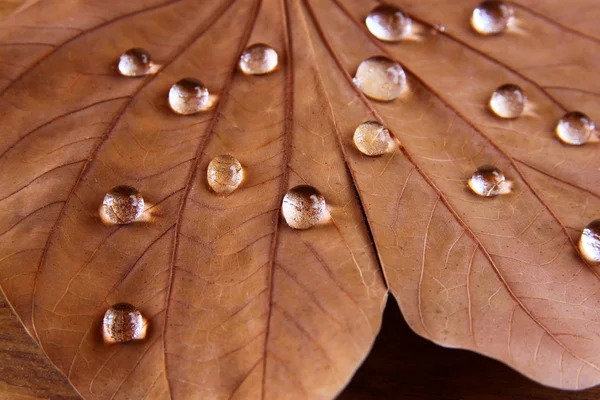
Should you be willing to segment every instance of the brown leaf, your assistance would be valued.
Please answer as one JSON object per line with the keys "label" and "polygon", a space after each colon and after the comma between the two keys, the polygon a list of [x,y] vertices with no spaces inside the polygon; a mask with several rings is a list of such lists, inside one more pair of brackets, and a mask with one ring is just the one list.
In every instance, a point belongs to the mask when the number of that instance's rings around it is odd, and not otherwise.
{"label": "brown leaf", "polygon": [[[568,108],[595,115],[600,84],[591,71],[598,65],[596,24],[579,23],[594,2],[579,0],[581,12],[574,16],[563,2],[514,4],[519,29],[494,37],[477,37],[468,25],[469,14],[477,2],[397,2],[415,18],[421,39],[388,45],[370,36],[361,22],[376,3],[356,0],[226,1],[146,0],[113,3],[38,1],[0,25],[2,121],[6,131],[2,143],[0,278],[4,292],[29,332],[85,398],[332,398],[341,390],[370,348],[379,328],[387,286],[398,300],[405,317],[416,332],[442,345],[471,349],[503,361],[543,384],[570,389],[590,387],[600,382],[599,317],[600,269],[581,260],[575,245],[581,229],[597,215],[599,167],[594,144],[571,148],[556,140],[552,128]],[[408,72],[410,96],[388,103],[371,102],[352,84],[351,77],[361,60],[380,54],[399,60]],[[279,214],[282,196],[290,187],[304,183],[318,187],[328,202],[332,218],[328,224],[303,231],[291,230]],[[103,344],[100,326],[106,307],[119,302],[135,303],[150,320],[147,339],[129,345]],[[105,192],[119,184],[135,185],[147,200],[145,221],[126,226],[103,226],[97,212]],[[214,110],[186,117],[172,113],[165,102],[170,84],[189,75],[200,79],[220,98]],[[209,191],[205,176],[209,160],[222,153],[233,153],[245,167],[248,176],[238,190],[223,198]],[[520,84],[536,112],[511,121],[499,121],[483,106],[494,88],[508,82]],[[386,125],[402,145],[391,153],[373,159],[359,154],[351,140],[356,125],[375,118]],[[477,197],[466,190],[465,181],[480,164],[498,165],[516,185],[513,193],[491,199]],[[242,49],[253,42],[267,42],[279,52],[282,66],[271,75],[244,77],[235,67]],[[162,66],[160,73],[137,79],[119,77],[113,67],[118,56],[130,47],[145,47]]]}

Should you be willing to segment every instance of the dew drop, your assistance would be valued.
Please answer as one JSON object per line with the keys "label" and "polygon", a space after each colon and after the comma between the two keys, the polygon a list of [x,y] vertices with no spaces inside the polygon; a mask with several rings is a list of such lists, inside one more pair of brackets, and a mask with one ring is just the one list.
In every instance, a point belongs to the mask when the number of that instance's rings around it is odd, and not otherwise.
{"label": "dew drop", "polygon": [[208,165],[207,176],[208,183],[212,190],[220,194],[227,194],[233,192],[242,182],[244,175],[244,171],[242,165],[235,157],[225,154],[227,155],[220,155],[212,159]]}
{"label": "dew drop", "polygon": [[581,145],[587,143],[595,132],[595,123],[586,115],[577,111],[572,111],[564,115],[559,121],[556,127],[556,134],[565,143],[573,145]]}
{"label": "dew drop", "polygon": [[250,46],[242,53],[239,62],[239,67],[242,72],[248,75],[258,75],[267,74],[275,70],[278,65],[278,54],[273,48],[265,44],[258,43]]}
{"label": "dew drop", "polygon": [[579,242],[579,248],[582,254],[586,260],[593,262],[600,262],[600,220],[594,220],[586,226],[581,235]]}
{"label": "dew drop", "polygon": [[140,217],[144,209],[144,200],[140,192],[131,186],[122,185],[113,188],[106,194],[103,200],[103,204],[101,210],[102,217],[108,222],[118,224],[128,224],[133,222]]}
{"label": "dew drop", "polygon": [[316,224],[324,219],[327,213],[326,204],[324,197],[316,188],[308,185],[300,185],[294,187],[287,192],[283,199],[282,206],[282,212],[285,220],[290,227],[296,229],[307,229],[312,227]]}
{"label": "dew drop", "polygon": [[389,147],[391,140],[389,130],[381,124],[375,121],[368,121],[359,125],[355,130],[353,138],[355,144],[359,151],[368,156],[378,156],[384,154]]}
{"label": "dew drop", "polygon": [[147,322],[139,310],[129,303],[119,303],[110,307],[105,313],[103,321],[103,339],[107,343],[127,342],[133,340],[140,340],[146,338]]}
{"label": "dew drop", "polygon": [[474,10],[471,19],[472,26],[477,33],[484,35],[491,35],[498,34],[504,31],[512,21],[514,17],[514,11],[512,7],[502,1],[492,0],[487,0],[479,4]]}
{"label": "dew drop", "polygon": [[366,18],[366,25],[371,34],[382,41],[388,41],[392,42],[401,40],[411,33],[412,22],[410,18],[404,14],[401,10],[395,7],[387,5],[380,5],[373,9]]}
{"label": "dew drop", "polygon": [[502,171],[495,167],[488,165],[480,166],[468,181],[468,185],[475,194],[486,197],[492,197],[498,195],[510,193],[512,186],[512,182],[507,180],[506,179]]}
{"label": "dew drop", "polygon": [[146,50],[139,48],[132,48],[123,53],[120,57],[118,65],[118,69],[121,75],[129,77],[137,77],[146,75],[152,72],[153,66],[150,55]]}
{"label": "dew drop", "polygon": [[399,97],[406,86],[406,76],[404,71],[400,64],[383,56],[376,56],[363,61],[359,66],[355,75],[354,82],[359,89],[367,96],[375,100],[386,101],[390,101]]}
{"label": "dew drop", "polygon": [[489,105],[492,110],[498,117],[510,119],[519,117],[523,112],[526,100],[526,97],[520,87],[513,84],[506,84],[497,88],[493,93],[490,99]]}
{"label": "dew drop", "polygon": [[208,109],[210,104],[209,93],[206,87],[199,80],[192,78],[185,78],[172,85],[169,92],[169,104],[172,110],[178,114],[187,115],[196,113]]}

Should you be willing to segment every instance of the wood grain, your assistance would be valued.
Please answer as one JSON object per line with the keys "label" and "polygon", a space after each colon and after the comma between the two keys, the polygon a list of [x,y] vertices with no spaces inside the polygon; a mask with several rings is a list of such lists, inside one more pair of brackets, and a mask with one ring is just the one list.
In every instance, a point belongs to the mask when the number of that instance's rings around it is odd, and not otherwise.
{"label": "wood grain", "polygon": [[64,376],[53,367],[25,331],[2,296],[0,303],[0,399],[40,399],[44,398],[57,399],[78,399],[79,397],[68,383]]}

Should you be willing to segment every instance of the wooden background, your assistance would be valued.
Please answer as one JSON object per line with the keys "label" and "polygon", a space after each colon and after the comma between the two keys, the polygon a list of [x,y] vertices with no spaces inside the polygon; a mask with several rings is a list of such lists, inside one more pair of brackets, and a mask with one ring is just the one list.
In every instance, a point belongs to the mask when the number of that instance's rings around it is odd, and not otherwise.
{"label": "wooden background", "polygon": [[[540,386],[500,363],[471,352],[441,348],[415,335],[405,323],[395,302],[392,298],[385,311],[383,327],[371,353],[349,385],[338,398],[342,400],[385,400],[389,399],[436,400],[600,400],[600,387],[582,392],[564,392]],[[0,295],[0,400],[33,400],[37,399],[72,400],[80,398],[70,386],[65,377],[55,370],[21,326],[2,295]],[[25,0],[0,0],[0,17],[7,15]]]}

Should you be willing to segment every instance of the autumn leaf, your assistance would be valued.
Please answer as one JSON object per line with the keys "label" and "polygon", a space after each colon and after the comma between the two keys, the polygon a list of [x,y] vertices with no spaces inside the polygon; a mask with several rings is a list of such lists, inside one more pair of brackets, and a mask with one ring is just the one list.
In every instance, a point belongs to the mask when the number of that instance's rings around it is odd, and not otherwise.
{"label": "autumn leaf", "polygon": [[[578,390],[600,383],[599,313],[600,269],[581,258],[576,243],[583,228],[597,217],[599,168],[595,144],[571,146],[558,141],[553,128],[567,111],[578,110],[595,117],[600,87],[593,72],[598,63],[599,34],[592,0],[511,3],[516,15],[515,26],[498,36],[477,36],[468,23],[477,1],[395,1],[413,20],[414,36],[398,43],[379,42],[364,26],[365,16],[379,3],[360,0],[235,0],[213,1],[173,0],[64,2],[35,1],[0,24],[0,97],[4,136],[0,143],[1,197],[0,279],[2,290],[29,333],[84,398],[332,398],[343,388],[368,352],[379,329],[388,291],[395,297],[413,331],[441,345],[469,349],[502,361],[542,384]],[[406,72],[408,91],[392,102],[370,101],[351,80],[360,62],[374,55],[399,61]],[[326,199],[331,220],[307,230],[290,229],[280,212],[283,194],[300,183],[316,187]],[[134,304],[149,320],[146,339],[124,344],[108,344],[102,341],[102,317],[109,306],[122,302]],[[105,193],[117,185],[135,186],[147,201],[143,219],[129,225],[102,224],[98,211]],[[218,99],[213,109],[186,117],[170,111],[166,98],[172,84],[185,77],[199,78]],[[243,185],[226,197],[210,191],[205,175],[210,160],[221,154],[233,154],[245,168]],[[503,120],[490,113],[486,104],[495,88],[509,82],[523,88],[528,100],[527,112],[518,119]],[[352,141],[355,127],[372,119],[386,126],[395,139],[393,150],[375,158],[361,154]],[[251,43],[267,43],[279,53],[280,65],[274,73],[247,77],[236,68],[241,53]],[[465,182],[481,165],[496,165],[514,185],[511,193],[490,198],[474,195]],[[137,79],[120,76],[114,67],[121,53],[133,47],[147,48],[160,71]]]}

